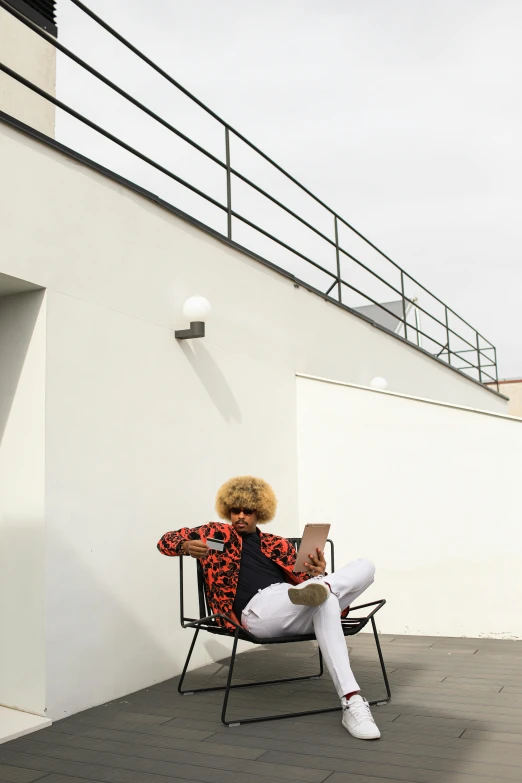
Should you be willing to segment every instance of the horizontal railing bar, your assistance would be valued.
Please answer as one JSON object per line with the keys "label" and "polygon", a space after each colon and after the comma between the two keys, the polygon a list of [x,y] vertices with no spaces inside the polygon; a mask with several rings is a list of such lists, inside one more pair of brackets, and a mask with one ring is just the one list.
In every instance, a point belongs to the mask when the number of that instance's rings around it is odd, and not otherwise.
{"label": "horizontal railing bar", "polygon": [[[274,203],[315,233],[331,245],[335,247],[336,243],[311,224],[299,216],[295,212],[236,170],[232,168],[230,172]],[[356,263],[402,298],[402,291],[397,288],[346,250],[339,246],[339,251]],[[405,296],[405,300],[432,319],[451,333],[472,347],[473,344],[420,305]],[[403,318],[398,318],[399,321],[404,322]],[[286,247],[293,251],[288,245],[283,245]],[[476,347],[469,350],[476,351]],[[393,264],[399,269],[398,265]]]}
{"label": "horizontal railing bar", "polygon": [[204,155],[223,168],[226,168],[226,164],[203,147],[180,131],[102,74],[79,57],[36,24],[12,7],[4,0],[0,0],[0,7],[6,9],[21,22],[72,60],[134,105]]}
{"label": "horizontal railing bar", "polygon": [[153,61],[125,38],[99,16],[79,0],[69,0],[99,25],[153,69],[193,101],[216,120],[223,125],[233,130],[219,115],[212,110]]}
{"label": "horizontal railing bar", "polygon": [[[459,349],[456,353],[470,352],[475,351],[476,353],[477,348],[473,348],[475,349]],[[480,350],[481,352],[489,350],[494,350],[494,349],[493,345],[491,348],[481,348]]]}
{"label": "horizontal railing bar", "polygon": [[[239,172],[235,169],[231,168],[230,172],[281,208],[319,236],[328,243],[335,248],[337,243],[298,215],[292,210]],[[402,292],[361,261],[344,249],[339,247],[341,252],[367,271],[373,276],[378,279],[402,298]],[[435,317],[426,311],[425,311],[430,317]]]}
{"label": "horizontal railing bar", "polygon": [[[458,358],[463,362],[468,362],[468,364],[472,364],[465,356],[458,356],[458,354],[457,353]],[[481,364],[480,367],[495,367],[498,365],[494,364]],[[478,367],[480,366],[478,364],[474,364],[471,366],[479,368]]]}
{"label": "horizontal railing bar", "polygon": [[[459,334],[445,324],[436,317],[421,306],[416,302],[404,295],[403,297],[402,291],[396,288],[390,283],[389,283],[383,278],[342,248],[343,247],[339,247],[340,251],[365,269],[371,274],[378,279],[385,285],[398,294],[401,299],[408,301],[411,305],[431,318],[437,323],[466,343],[471,346],[472,344]],[[396,318],[402,323],[412,328],[416,329],[415,325],[409,323],[402,318],[395,315]]]}
{"label": "horizontal railing bar", "polygon": [[[453,355],[454,353],[452,350],[448,351],[447,342],[443,348],[436,356],[438,358],[444,354],[448,354],[448,358],[447,360],[449,364],[452,353]],[[471,368],[477,368],[477,365],[475,365],[464,357],[459,357],[462,361],[466,361]],[[410,328],[415,330],[417,328],[413,325],[408,324]],[[428,339],[433,339],[432,337]]]}
{"label": "horizontal railing bar", "polygon": [[[240,214],[232,210],[232,215],[277,243],[283,247],[327,274],[331,276],[335,275],[286,243],[258,226]],[[345,281],[341,278],[340,282],[359,294],[395,318],[398,322],[403,323],[403,320],[394,313],[375,300],[363,293],[358,289]],[[386,285],[400,295],[401,293],[376,273],[369,269],[362,263],[341,248],[339,250],[366,269],[371,274],[379,279]],[[445,326],[436,317],[406,297],[405,299],[439,324]],[[413,329],[441,347],[443,344],[411,324],[407,324]],[[471,345],[466,339],[451,329],[449,331],[468,344]],[[328,292],[332,290],[335,285],[336,279]],[[464,357],[460,357],[466,361]]]}
{"label": "horizontal railing bar", "polygon": [[340,216],[336,212],[278,164],[201,101],[126,39],[107,23],[79,0],[69,0],[79,8],[120,42],[155,70],[216,120],[229,129],[236,137],[240,139],[283,174],[332,215],[337,217],[340,221],[394,266],[401,271],[414,283],[420,287],[458,318],[487,342],[492,345],[486,338],[440,299],[410,275],[406,271],[366,237]]}
{"label": "horizontal railing bar", "polygon": [[201,108],[262,157],[277,169],[331,214],[336,215],[335,211],[315,195],[259,148],[223,119],[153,61],[146,55],[126,39],[107,23],[79,0],[69,0],[104,29],[175,87],[192,100]]}
{"label": "horizontal railing bar", "polygon": [[[401,293],[403,292],[396,288],[390,283],[389,283],[377,273],[372,270],[348,252],[341,247],[339,247],[340,252],[341,252],[355,262],[365,269],[371,274],[378,279],[385,285],[398,294],[401,299],[403,298],[407,301],[414,307],[424,313],[445,329],[472,347],[474,345],[450,327],[420,305]],[[416,328],[414,325],[406,322],[409,327]],[[405,323],[404,318],[397,318],[403,323]]]}
{"label": "horizontal railing bar", "polygon": [[[453,352],[462,360],[466,360],[465,357],[461,356],[460,353],[464,353],[464,352],[468,353],[473,353],[477,354],[477,352],[476,348],[475,351],[469,350],[464,351],[460,352],[459,351]],[[492,358],[486,355],[485,355],[481,349],[478,353],[480,354],[489,360]],[[488,365],[483,365],[486,366]]]}
{"label": "horizontal railing bar", "polygon": [[459,358],[463,361],[466,361],[469,366],[465,369],[473,368],[474,369],[478,369],[478,365],[472,364],[474,363],[470,361],[464,357],[457,357]]}
{"label": "horizontal railing bar", "polygon": [[[408,301],[411,305],[431,318],[437,323],[443,327],[446,331],[451,333],[469,345],[474,345],[446,324],[441,321],[435,316],[413,300],[402,294],[402,291],[394,286],[368,267],[362,262],[340,246],[339,247],[339,251],[341,252],[378,279],[385,285],[397,294],[402,299]],[[402,318],[397,318],[401,323],[405,323],[413,328],[417,328],[412,324],[410,324]],[[476,350],[476,347],[470,350]]]}
{"label": "horizontal railing bar", "polygon": [[0,62],[0,70],[13,78],[17,81],[51,102],[56,106],[85,124],[129,152],[189,189],[206,200],[222,210],[227,211],[227,207],[184,180],[152,159],[140,152],[76,111],[14,71],[4,64]]}
{"label": "horizontal railing bar", "polygon": [[455,316],[458,318],[493,347],[489,340],[488,340],[464,319],[455,312],[452,308],[448,306],[438,297],[412,276],[398,264],[376,246],[366,237],[340,216],[337,214],[337,218],[348,228],[356,234],[394,266],[402,272],[409,280],[422,289],[431,296]]}
{"label": "horizontal railing bar", "polygon": [[[477,353],[477,348],[473,349],[465,349],[454,351],[455,354],[459,355],[462,353],[470,352],[471,353]],[[479,353],[486,358],[491,359],[492,357],[483,352],[486,350],[493,350],[492,348],[488,348],[482,349],[483,348],[479,349]]]}
{"label": "horizontal railing bar", "polygon": [[335,247],[335,241],[331,239],[317,228],[301,217],[291,209],[250,180],[244,175],[232,167],[230,173],[236,176],[289,214],[330,244]]}
{"label": "horizontal railing bar", "polygon": [[[365,264],[350,253],[344,249],[339,245],[339,251],[352,260],[367,271],[397,294],[402,300],[402,291],[387,281],[377,273],[371,269]],[[403,297],[408,301],[412,303],[407,297]],[[400,319],[401,321],[404,319]]]}
{"label": "horizontal railing bar", "polygon": [[[340,282],[370,302],[394,317],[398,321],[402,324],[402,319],[398,318],[396,314],[389,310],[381,304],[368,295],[362,292],[354,286],[341,278]],[[441,347],[444,345],[434,338],[428,335],[420,329],[408,323],[409,327],[415,330],[415,332],[424,336]],[[406,340],[407,342],[411,342],[410,340]]]}
{"label": "horizontal railing bar", "polygon": [[[333,284],[329,290],[331,291],[334,286],[338,282],[337,275],[336,275],[310,259],[308,257],[292,248],[283,241],[274,236],[235,211],[232,211],[232,215],[277,243],[330,276],[335,278]],[[387,313],[400,322],[402,321],[397,315],[368,295],[362,292],[354,286],[341,278],[340,283],[346,286]],[[424,333],[422,330],[412,327],[419,333],[438,345],[442,347],[442,343],[440,343],[434,338]]]}
{"label": "horizontal railing bar", "polygon": [[294,249],[282,240],[279,239],[260,227],[258,226],[248,219],[240,214],[232,210],[231,215],[235,217],[259,232],[291,252],[309,263],[313,266],[330,276],[335,278],[335,282],[337,282],[337,278],[336,274],[328,270],[312,260],[300,252]]}
{"label": "horizontal railing bar", "polygon": [[[446,332],[449,332],[457,337],[469,345],[473,345],[467,339],[463,337],[458,333],[454,331],[451,327],[447,326],[435,316],[428,311],[417,303],[405,296],[405,300],[409,302],[415,308],[426,315],[440,325],[443,326]],[[418,328],[415,325],[408,322],[407,325],[414,329]],[[453,349],[451,352],[454,353]],[[400,319],[402,323],[402,318]],[[475,350],[476,353],[476,347]]]}

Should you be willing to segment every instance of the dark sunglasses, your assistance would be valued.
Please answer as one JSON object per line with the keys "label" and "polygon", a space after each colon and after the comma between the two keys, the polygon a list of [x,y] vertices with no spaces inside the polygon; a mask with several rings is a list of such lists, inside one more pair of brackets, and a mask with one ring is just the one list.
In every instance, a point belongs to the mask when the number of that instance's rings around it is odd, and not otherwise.
{"label": "dark sunglasses", "polygon": [[249,516],[255,513],[255,509],[246,508],[232,507],[230,510],[231,513],[237,515],[241,513],[241,511],[243,512],[245,516]]}

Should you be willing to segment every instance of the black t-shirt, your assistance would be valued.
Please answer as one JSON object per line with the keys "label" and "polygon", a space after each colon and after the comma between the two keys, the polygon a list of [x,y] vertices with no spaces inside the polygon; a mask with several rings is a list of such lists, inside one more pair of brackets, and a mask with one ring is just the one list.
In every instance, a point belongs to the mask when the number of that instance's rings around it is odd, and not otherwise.
{"label": "black t-shirt", "polygon": [[261,540],[258,532],[253,533],[242,536],[242,550],[236,595],[233,606],[234,613],[241,622],[241,612],[257,592],[273,584],[285,581],[283,569],[261,552]]}

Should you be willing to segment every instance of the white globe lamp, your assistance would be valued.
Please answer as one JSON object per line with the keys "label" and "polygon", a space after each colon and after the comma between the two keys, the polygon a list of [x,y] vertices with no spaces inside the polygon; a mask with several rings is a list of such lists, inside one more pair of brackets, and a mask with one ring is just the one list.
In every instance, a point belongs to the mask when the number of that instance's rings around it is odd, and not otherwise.
{"label": "white globe lamp", "polygon": [[199,295],[195,295],[186,300],[183,306],[183,313],[189,322],[200,321],[205,321],[211,310],[210,302],[204,297]]}
{"label": "white globe lamp", "polygon": [[370,386],[375,389],[385,391],[388,387],[388,381],[384,377],[378,376],[371,379]]}
{"label": "white globe lamp", "polygon": [[182,310],[185,317],[190,323],[189,329],[175,331],[175,335],[176,339],[180,340],[197,338],[205,336],[205,322],[211,310],[210,302],[204,296],[196,295],[187,299],[184,304]]}

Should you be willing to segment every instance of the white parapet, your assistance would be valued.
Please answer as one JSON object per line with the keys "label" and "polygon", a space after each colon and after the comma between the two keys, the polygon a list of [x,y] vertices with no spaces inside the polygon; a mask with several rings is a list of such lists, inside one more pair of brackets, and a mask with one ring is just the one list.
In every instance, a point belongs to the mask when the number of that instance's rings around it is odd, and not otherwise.
{"label": "white parapet", "polygon": [[[45,41],[4,9],[0,9],[0,58],[3,63],[50,94],[55,95],[56,75],[56,49]],[[54,137],[55,121],[55,108],[53,104],[38,95],[6,74],[0,72],[0,110],[3,111],[48,136]]]}

